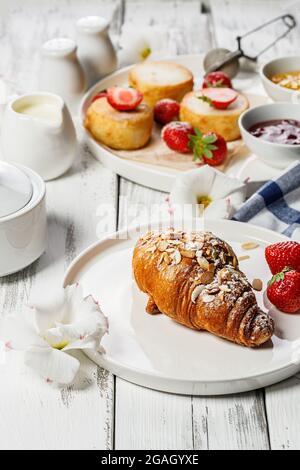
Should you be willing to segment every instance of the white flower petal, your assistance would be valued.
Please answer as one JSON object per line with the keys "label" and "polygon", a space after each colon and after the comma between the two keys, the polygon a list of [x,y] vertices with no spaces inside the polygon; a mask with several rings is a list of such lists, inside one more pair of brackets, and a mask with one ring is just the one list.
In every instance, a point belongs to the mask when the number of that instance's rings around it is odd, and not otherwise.
{"label": "white flower petal", "polygon": [[0,320],[0,339],[7,345],[8,349],[23,350],[27,348],[32,345],[39,346],[43,346],[47,344],[38,334],[36,330],[30,322],[26,320],[26,313],[19,315],[11,315],[4,318]]}
{"label": "white flower petal", "polygon": [[85,317],[71,324],[67,325],[58,324],[56,328],[50,329],[46,334],[46,340],[52,347],[65,350],[84,349],[89,349],[98,350],[100,347],[101,340],[103,336],[108,330],[108,322],[106,318],[99,309],[99,310],[89,314]]}
{"label": "white flower petal", "polygon": [[121,49],[119,53],[120,61],[124,64],[130,64],[143,61],[143,60],[152,58],[152,55],[158,58],[158,56],[168,55],[167,49],[168,39],[168,32],[167,28],[159,26],[149,26],[145,25],[141,26],[130,22],[123,27],[119,43]]}
{"label": "white flower petal", "polygon": [[232,209],[230,205],[226,200],[227,199],[219,199],[221,200],[216,200],[214,201],[205,209],[204,216],[209,219],[226,219],[230,218],[231,214],[231,209]]}
{"label": "white flower petal", "polygon": [[51,299],[47,294],[44,301],[33,305],[32,308],[35,314],[35,321],[40,334],[44,336],[47,330],[55,327],[56,323],[70,323],[74,321],[79,313],[86,308],[82,304],[84,303],[83,292],[81,286],[75,283],[74,285],[68,286],[64,289],[62,288],[51,293]]}
{"label": "white flower petal", "polygon": [[76,285],[68,286],[65,289],[66,300],[65,307],[65,311],[62,323],[67,324],[72,323],[80,318],[85,316],[90,313],[94,310],[99,312],[99,307],[94,299],[90,296],[84,299],[82,287],[76,283]]}
{"label": "white flower petal", "polygon": [[170,194],[171,203],[177,206],[187,204],[193,205],[198,204],[199,197],[204,196],[208,196],[212,201],[205,210],[204,215],[211,218],[228,218],[244,201],[246,197],[246,185],[235,179],[227,176],[215,169],[207,165],[205,165],[197,169],[183,173],[176,178]]}
{"label": "white flower petal", "polygon": [[214,199],[218,199],[225,198],[234,193],[239,194],[243,202],[246,197],[246,185],[237,179],[229,177],[214,168],[215,173],[215,177],[213,185],[211,189],[211,193]]}
{"label": "white flower petal", "polygon": [[210,195],[214,180],[215,176],[214,170],[210,166],[205,165],[203,167],[183,173],[177,177],[175,181],[172,189],[170,194],[170,198],[173,203],[182,204],[197,203],[197,199],[199,195]]}
{"label": "white flower petal", "polygon": [[46,330],[54,326],[57,321],[62,321],[66,313],[66,294],[65,289],[59,288],[54,291],[44,292],[42,300],[34,301],[32,303],[32,309],[34,313],[35,323],[40,334],[43,336]]}
{"label": "white flower petal", "polygon": [[197,193],[191,189],[191,188],[188,183],[186,184],[184,183],[186,182],[179,178],[177,178],[170,194],[170,199],[172,204],[197,204]]}
{"label": "white flower petal", "polygon": [[162,25],[154,25],[143,28],[143,33],[146,39],[149,43],[152,51],[157,53],[162,52],[166,55],[169,53],[168,46],[169,31],[167,27]]}
{"label": "white flower petal", "polygon": [[45,378],[58,383],[67,385],[73,382],[81,363],[75,358],[64,352],[49,347],[47,348],[31,347],[25,354],[25,364],[32,368]]}
{"label": "white flower petal", "polygon": [[100,318],[90,314],[90,316],[74,325],[76,336],[74,335],[72,339],[68,345],[63,350],[88,349],[96,351],[104,351],[101,345],[101,341],[103,337],[108,331],[108,322],[106,317]]}

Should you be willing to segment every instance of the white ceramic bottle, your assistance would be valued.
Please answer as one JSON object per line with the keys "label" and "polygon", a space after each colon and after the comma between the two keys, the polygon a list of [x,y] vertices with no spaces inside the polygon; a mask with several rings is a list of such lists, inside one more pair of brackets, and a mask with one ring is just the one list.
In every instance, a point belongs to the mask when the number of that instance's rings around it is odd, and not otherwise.
{"label": "white ceramic bottle", "polygon": [[86,81],[83,69],[77,57],[77,46],[75,42],[68,38],[57,38],[48,41],[42,45],[42,60],[40,73],[39,90],[57,94],[61,96],[68,106],[71,112],[76,112],[80,101],[86,88]]}
{"label": "white ceramic bottle", "polygon": [[117,66],[117,59],[116,52],[109,36],[108,32],[109,26],[109,22],[107,19],[97,16],[88,16],[79,19],[76,24],[77,28],[78,57],[84,68],[89,87],[94,84],[106,75],[116,70]]}

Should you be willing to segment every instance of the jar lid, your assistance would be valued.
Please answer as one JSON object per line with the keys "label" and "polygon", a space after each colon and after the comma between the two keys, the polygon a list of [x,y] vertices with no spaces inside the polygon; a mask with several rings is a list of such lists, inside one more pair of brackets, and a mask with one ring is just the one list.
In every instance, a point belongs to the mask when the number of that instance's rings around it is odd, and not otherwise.
{"label": "jar lid", "polygon": [[51,56],[62,57],[70,54],[76,52],[77,46],[75,42],[72,39],[68,38],[60,37],[62,38],[55,38],[48,41],[44,43],[42,47],[44,55],[45,54]]}
{"label": "jar lid", "polygon": [[96,33],[101,32],[108,28],[109,24],[109,22],[106,18],[98,16],[87,16],[80,18],[76,23],[78,31],[79,29],[81,32],[90,33]]}
{"label": "jar lid", "polygon": [[26,206],[31,200],[33,193],[33,187],[29,177],[26,174],[26,173],[17,167],[0,161],[0,218],[8,216],[17,212]]}

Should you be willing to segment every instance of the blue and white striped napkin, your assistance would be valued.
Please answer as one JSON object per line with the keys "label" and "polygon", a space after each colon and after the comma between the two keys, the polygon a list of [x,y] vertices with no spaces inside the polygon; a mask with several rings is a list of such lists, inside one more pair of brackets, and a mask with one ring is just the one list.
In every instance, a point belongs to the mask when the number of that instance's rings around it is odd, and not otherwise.
{"label": "blue and white striped napkin", "polygon": [[282,175],[275,180],[272,180],[263,185],[257,192],[252,195],[234,215],[233,220],[252,223],[284,234],[300,242],[300,162],[297,162],[289,167]]}

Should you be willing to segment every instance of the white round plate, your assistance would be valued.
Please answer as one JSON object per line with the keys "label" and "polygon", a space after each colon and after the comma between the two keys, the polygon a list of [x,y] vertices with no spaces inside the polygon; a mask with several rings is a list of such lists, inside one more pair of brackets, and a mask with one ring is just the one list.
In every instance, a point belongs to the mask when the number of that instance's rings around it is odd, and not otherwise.
{"label": "white round plate", "polygon": [[[95,157],[107,167],[119,175],[136,183],[162,191],[169,192],[175,178],[178,173],[178,170],[143,163],[139,163],[123,159],[107,149],[94,139],[90,133],[84,128],[83,124],[86,112],[93,96],[98,92],[114,85],[128,85],[128,73],[131,67],[126,67],[108,76],[92,87],[84,97],[80,106],[80,118],[87,144]],[[232,157],[224,172],[230,176],[238,178],[242,180],[248,179],[255,183],[261,183],[279,175],[280,171],[265,164],[253,154],[248,157],[240,156]],[[183,55],[174,57],[167,59],[185,66],[191,70],[196,80],[196,86],[200,85],[204,72],[202,64],[203,62],[203,55]],[[242,91],[256,94],[266,96],[257,73],[249,73],[247,74],[240,74],[240,79],[235,81],[235,86]]]}
{"label": "white round plate", "polygon": [[[288,315],[274,309],[270,312],[276,322],[276,331],[270,343],[256,349],[249,349],[219,338],[206,332],[193,330],[178,324],[163,314],[154,316],[148,315],[145,311],[147,296],[140,292],[132,278],[131,263],[133,248],[139,235],[148,230],[144,227],[129,238],[126,231],[120,232],[117,237],[110,237],[98,242],[83,253],[72,263],[65,277],[64,286],[78,282],[83,286],[85,296],[91,294],[99,302],[109,321],[109,334],[104,337],[103,344],[106,354],[89,353],[88,356],[98,364],[120,377],[137,384],[154,389],[181,394],[206,395],[227,394],[248,391],[273,384],[295,374],[300,368],[300,314]],[[270,276],[268,267],[264,260],[264,247],[272,243],[286,240],[286,237],[265,229],[237,222],[223,221],[206,221],[203,228],[212,232],[231,243],[238,255],[245,254],[241,247],[241,242],[252,241],[259,243],[259,248],[246,252],[251,258],[240,263],[241,268],[252,282],[253,278],[262,278],[265,287]],[[266,310],[263,293],[257,292],[257,298],[260,306]]]}

